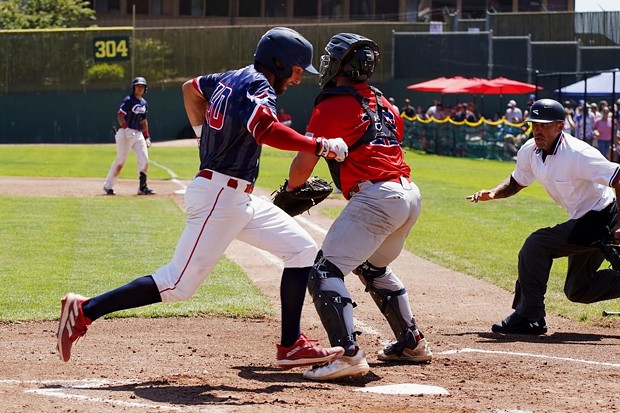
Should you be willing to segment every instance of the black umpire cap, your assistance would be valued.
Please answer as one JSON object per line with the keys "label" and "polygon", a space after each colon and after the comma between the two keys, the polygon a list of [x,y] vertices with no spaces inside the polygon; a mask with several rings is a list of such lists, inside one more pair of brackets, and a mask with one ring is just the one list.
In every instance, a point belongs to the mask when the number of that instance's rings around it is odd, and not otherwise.
{"label": "black umpire cap", "polygon": [[540,99],[532,104],[529,117],[525,120],[528,122],[544,123],[559,122],[563,122],[565,119],[565,115],[564,108],[561,103],[552,99]]}

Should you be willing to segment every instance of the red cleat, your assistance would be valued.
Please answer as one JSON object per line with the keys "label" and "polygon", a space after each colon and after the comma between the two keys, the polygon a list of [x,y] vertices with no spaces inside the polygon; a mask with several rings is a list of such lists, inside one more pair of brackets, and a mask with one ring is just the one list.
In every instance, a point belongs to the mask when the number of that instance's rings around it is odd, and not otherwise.
{"label": "red cleat", "polygon": [[61,359],[65,362],[68,362],[71,356],[71,350],[73,343],[77,341],[80,337],[86,334],[88,325],[93,322],[83,315],[82,307],[83,303],[89,299],[77,294],[69,293],[62,298],[61,303],[61,312],[59,321],[59,325],[57,333],[57,349]]}
{"label": "red cleat", "polygon": [[344,354],[344,348],[338,346],[325,348],[320,345],[317,340],[310,340],[302,333],[295,343],[290,347],[286,347],[276,344],[277,350],[277,365],[282,368],[287,369],[311,365],[322,364],[332,361]]}

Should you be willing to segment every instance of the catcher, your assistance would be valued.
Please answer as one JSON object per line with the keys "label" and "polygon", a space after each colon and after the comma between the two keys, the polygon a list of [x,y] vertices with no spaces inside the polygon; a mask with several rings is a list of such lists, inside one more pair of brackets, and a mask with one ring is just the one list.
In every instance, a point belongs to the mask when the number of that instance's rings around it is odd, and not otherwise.
{"label": "catcher", "polygon": [[[348,146],[348,155],[343,163],[328,162],[333,181],[349,202],[329,229],[310,274],[308,288],[332,346],[339,346],[345,349],[345,355],[329,363],[307,370],[304,374],[305,378],[319,381],[366,375],[370,369],[364,354],[357,344],[353,315],[354,304],[343,278],[351,271],[358,276],[387,320],[396,339],[377,353],[381,361],[429,362],[432,358],[430,347],[413,316],[405,286],[388,265],[399,256],[409,232],[417,220],[421,210],[421,196],[418,188],[410,179],[410,168],[405,162],[400,143],[403,137],[403,120],[380,91],[367,83],[379,59],[379,48],[375,42],[358,34],[340,33],[331,38],[320,61],[319,84],[323,90],[316,99],[314,109],[307,128],[307,136],[342,137]],[[293,188],[303,186],[320,158],[312,154],[298,152],[291,165],[287,185]]]}

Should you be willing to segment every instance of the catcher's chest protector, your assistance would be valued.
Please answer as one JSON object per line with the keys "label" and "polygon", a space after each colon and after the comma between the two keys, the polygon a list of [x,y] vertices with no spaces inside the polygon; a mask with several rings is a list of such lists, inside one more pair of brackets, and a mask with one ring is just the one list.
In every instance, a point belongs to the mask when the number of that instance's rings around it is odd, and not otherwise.
{"label": "catcher's chest protector", "polygon": [[[393,140],[397,139],[393,131],[387,126],[383,117],[382,112],[388,110],[382,103],[381,99],[382,95],[381,91],[374,87],[370,86],[375,95],[376,105],[376,111],[372,110],[369,105],[369,99],[361,96],[357,90],[349,86],[340,86],[323,90],[317,97],[315,101],[315,106],[324,100],[332,96],[345,95],[350,95],[356,98],[363,108],[371,121],[364,134],[354,143],[348,147],[348,152],[350,153],[362,145],[377,140],[381,143],[386,139]],[[329,160],[326,159],[331,176],[335,186],[341,191],[340,171],[341,163],[333,159]]]}

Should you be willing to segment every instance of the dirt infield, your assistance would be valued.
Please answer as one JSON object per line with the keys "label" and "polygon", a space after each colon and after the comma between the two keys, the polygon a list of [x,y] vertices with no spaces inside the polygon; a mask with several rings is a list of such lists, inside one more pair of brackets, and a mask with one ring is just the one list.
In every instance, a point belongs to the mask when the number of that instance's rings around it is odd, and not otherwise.
{"label": "dirt infield", "polygon": [[[355,311],[357,327],[364,333],[358,338],[371,366],[371,373],[362,379],[340,383],[313,383],[301,378],[302,369],[283,371],[273,366],[280,325],[277,318],[254,321],[216,318],[98,320],[77,344],[71,362],[62,364],[54,350],[56,322],[0,324],[0,412],[247,412],[259,410],[264,413],[297,412],[557,412],[620,412],[620,320],[611,321],[611,327],[579,323],[552,316],[547,317],[550,332],[542,337],[499,336],[490,332],[490,325],[510,312],[511,294],[473,278],[443,268],[405,252],[393,265],[409,290],[413,309],[436,355],[429,365],[386,364],[378,361],[375,354],[391,337],[389,327],[355,276],[349,275],[346,280],[358,305]],[[102,196],[101,179],[25,179],[0,177],[0,195]],[[260,252],[235,241],[225,254],[237,262],[278,308],[279,262]],[[308,296],[303,316],[304,331],[310,336],[328,342]],[[330,221],[315,210],[299,220],[320,243]],[[183,197],[175,193],[183,183],[154,181],[150,184],[161,196],[174,198],[182,208]],[[135,196],[135,181],[121,181],[118,187],[119,196]],[[386,392],[415,393],[430,390],[444,389],[447,394],[390,394]],[[343,202],[330,199],[327,204]]]}

